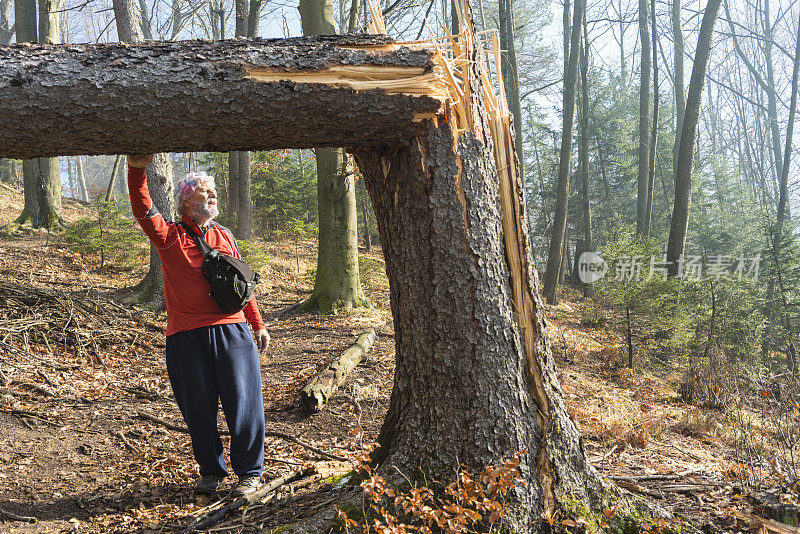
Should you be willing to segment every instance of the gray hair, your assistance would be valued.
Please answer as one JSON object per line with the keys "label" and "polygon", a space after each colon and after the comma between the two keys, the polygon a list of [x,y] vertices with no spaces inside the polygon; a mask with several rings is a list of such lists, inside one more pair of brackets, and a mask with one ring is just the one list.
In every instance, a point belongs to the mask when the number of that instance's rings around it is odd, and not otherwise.
{"label": "gray hair", "polygon": [[179,181],[176,188],[175,203],[176,209],[178,216],[183,216],[183,207],[184,201],[192,196],[198,187],[202,184],[208,184],[212,187],[215,187],[214,177],[209,175],[202,171],[187,174],[184,178]]}

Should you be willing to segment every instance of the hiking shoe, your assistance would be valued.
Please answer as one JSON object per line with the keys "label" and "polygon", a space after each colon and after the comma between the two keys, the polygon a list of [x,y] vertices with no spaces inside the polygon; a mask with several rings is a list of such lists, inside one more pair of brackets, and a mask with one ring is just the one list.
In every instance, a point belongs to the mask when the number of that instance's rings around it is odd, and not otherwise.
{"label": "hiking shoe", "polygon": [[239,482],[231,494],[235,497],[241,497],[253,494],[260,486],[260,475],[245,475],[239,479]]}
{"label": "hiking shoe", "polygon": [[195,495],[213,495],[217,490],[220,483],[224,480],[225,476],[211,475],[203,475],[195,486],[194,491]]}

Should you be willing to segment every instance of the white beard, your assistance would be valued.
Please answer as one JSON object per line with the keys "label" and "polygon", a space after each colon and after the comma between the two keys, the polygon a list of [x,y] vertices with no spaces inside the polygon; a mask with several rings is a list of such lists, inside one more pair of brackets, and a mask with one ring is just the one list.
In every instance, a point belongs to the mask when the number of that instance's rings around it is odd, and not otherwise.
{"label": "white beard", "polygon": [[208,201],[201,203],[195,201],[194,209],[195,213],[201,217],[198,218],[206,218],[210,220],[214,218],[219,215],[219,211],[216,205],[210,207]]}

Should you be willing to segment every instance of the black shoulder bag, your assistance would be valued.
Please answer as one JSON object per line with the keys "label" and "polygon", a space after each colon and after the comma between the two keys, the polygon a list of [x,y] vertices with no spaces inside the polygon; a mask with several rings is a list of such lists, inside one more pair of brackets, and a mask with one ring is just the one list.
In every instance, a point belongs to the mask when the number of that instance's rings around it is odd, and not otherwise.
{"label": "black shoulder bag", "polygon": [[260,277],[247,263],[235,257],[221,253],[207,244],[203,237],[199,236],[187,223],[181,222],[186,231],[192,238],[204,256],[204,260],[201,272],[211,286],[210,297],[214,299],[222,311],[226,313],[235,313],[243,309],[250,300]]}

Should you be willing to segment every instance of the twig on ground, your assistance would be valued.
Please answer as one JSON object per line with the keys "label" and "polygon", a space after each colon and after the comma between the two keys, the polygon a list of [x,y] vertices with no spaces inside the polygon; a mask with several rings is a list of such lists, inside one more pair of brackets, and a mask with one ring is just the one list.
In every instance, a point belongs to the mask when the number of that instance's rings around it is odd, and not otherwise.
{"label": "twig on ground", "polygon": [[0,517],[14,521],[26,522],[31,523],[35,523],[38,519],[35,517],[18,515],[4,509],[0,508]]}
{"label": "twig on ground", "polygon": [[180,531],[180,534],[186,534],[194,532],[201,529],[206,529],[222,520],[231,513],[247,505],[257,502],[284,485],[300,479],[308,472],[308,469],[304,469],[285,476],[274,479],[266,484],[250,495],[234,499],[231,503],[210,515],[199,518],[192,524]]}

